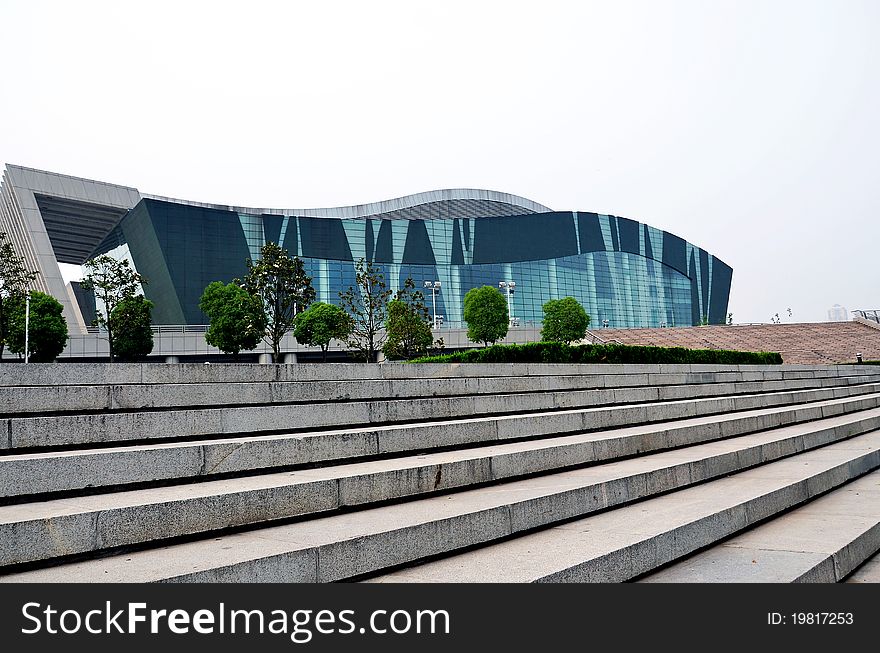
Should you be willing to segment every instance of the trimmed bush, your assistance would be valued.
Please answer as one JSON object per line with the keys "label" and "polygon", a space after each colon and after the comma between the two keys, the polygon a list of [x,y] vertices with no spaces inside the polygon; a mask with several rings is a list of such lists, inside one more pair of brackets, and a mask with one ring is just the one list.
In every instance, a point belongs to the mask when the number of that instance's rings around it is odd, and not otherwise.
{"label": "trimmed bush", "polygon": [[579,302],[571,296],[565,298],[548,300],[543,306],[544,319],[541,337],[543,341],[569,343],[581,340],[585,337],[591,319]]}
{"label": "trimmed bush", "polygon": [[497,345],[483,349],[476,349],[436,356],[419,358],[410,362],[417,363],[567,363],[660,364],[779,364],[783,362],[780,354],[775,352],[751,352],[720,350],[697,350],[682,348],[667,348],[648,346],[635,346],[614,344],[573,346],[554,342],[539,342],[520,345]]}
{"label": "trimmed bush", "polygon": [[465,295],[463,303],[463,318],[467,325],[467,338],[473,342],[481,342],[487,345],[505,337],[508,333],[509,319],[507,301],[502,293],[492,286],[483,286],[470,289]]}
{"label": "trimmed bush", "polygon": [[135,362],[147,356],[152,352],[154,345],[151,323],[151,312],[154,304],[142,295],[136,295],[123,299],[115,306],[110,314],[109,323],[113,336],[113,343],[114,357],[122,361]]}
{"label": "trimmed bush", "polygon": [[[52,296],[36,291],[31,291],[29,334],[29,353],[31,362],[53,362],[63,351],[69,338],[67,324],[63,316],[63,305]],[[6,300],[8,321],[7,343],[10,353],[23,354],[25,349],[25,318],[26,306],[25,297],[16,297]]]}

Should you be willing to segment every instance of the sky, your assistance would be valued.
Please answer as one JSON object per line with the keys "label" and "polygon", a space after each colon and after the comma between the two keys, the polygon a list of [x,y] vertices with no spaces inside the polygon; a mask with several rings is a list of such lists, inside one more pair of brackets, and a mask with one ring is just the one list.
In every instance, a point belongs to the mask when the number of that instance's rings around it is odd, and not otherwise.
{"label": "sky", "polygon": [[485,188],[522,195],[557,210],[589,211],[628,217],[677,234],[728,263],[734,270],[729,309],[735,322],[823,321],[833,303],[852,309],[880,309],[880,1],[868,0],[467,1],[181,2],[59,2],[0,0],[4,63],[0,94],[0,161],[136,187],[144,193],[237,206],[303,208],[366,203],[439,188]]}

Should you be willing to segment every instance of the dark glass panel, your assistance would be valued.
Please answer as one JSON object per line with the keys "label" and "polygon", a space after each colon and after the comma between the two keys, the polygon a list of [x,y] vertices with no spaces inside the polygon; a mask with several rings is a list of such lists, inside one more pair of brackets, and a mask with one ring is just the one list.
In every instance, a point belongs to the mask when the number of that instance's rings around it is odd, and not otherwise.
{"label": "dark glass panel", "polygon": [[650,238],[648,226],[643,224],[643,229],[645,245],[645,257],[649,259],[654,259],[653,249]]}
{"label": "dark glass panel", "polygon": [[625,218],[617,218],[617,223],[618,229],[620,250],[628,253],[640,254],[639,237],[639,223],[635,221]]}
{"label": "dark glass panel", "polygon": [[375,252],[375,261],[380,262],[390,263],[394,262],[393,251],[392,224],[390,220],[382,220],[379,230]]}
{"label": "dark glass panel", "polygon": [[408,223],[407,233],[402,260],[402,264],[412,264],[433,265],[436,263],[430,240],[423,220],[413,220]]}
{"label": "dark glass panel", "polygon": [[686,242],[681,238],[664,230],[663,235],[663,252],[662,263],[678,271],[689,277],[688,270],[686,248]]}
{"label": "dark glass panel", "polygon": [[451,265],[463,265],[464,261],[463,250],[461,240],[461,236],[459,228],[459,219],[453,219],[453,238],[451,256]]}
{"label": "dark glass panel", "polygon": [[580,245],[581,252],[593,252],[606,251],[606,248],[599,221],[599,216],[595,213],[586,213],[578,212],[577,214]]}
{"label": "dark glass panel", "polygon": [[711,299],[709,313],[710,321],[714,324],[719,324],[726,323],[728,308],[729,295],[732,278],[732,269],[722,261],[713,257],[712,270]]}
{"label": "dark glass panel", "polygon": [[352,256],[342,222],[338,219],[310,217],[299,217],[300,239],[302,246],[302,256],[307,257],[352,261]]}
{"label": "dark glass panel", "polygon": [[609,216],[610,228],[613,250],[616,251],[620,251],[620,245],[617,224],[617,218],[614,216]]}
{"label": "dark glass panel", "polygon": [[574,226],[570,212],[563,213],[547,213],[498,218],[481,218],[475,221],[474,250],[473,264],[534,260],[556,258],[577,254]]}
{"label": "dark glass panel", "polygon": [[288,251],[292,256],[298,254],[298,219],[292,215],[288,220],[288,223],[282,247]]}
{"label": "dark glass panel", "polygon": [[691,316],[692,318],[691,325],[700,325],[701,319],[699,301],[699,289],[696,270],[696,257],[692,249],[689,264],[689,274],[691,286]]}
{"label": "dark glass panel", "polygon": [[280,236],[283,220],[283,216],[265,214],[262,216],[265,239],[265,242],[272,242],[280,245]]}
{"label": "dark glass panel", "polygon": [[365,219],[365,248],[366,258],[369,262],[374,260],[374,242],[375,238],[371,219]]}

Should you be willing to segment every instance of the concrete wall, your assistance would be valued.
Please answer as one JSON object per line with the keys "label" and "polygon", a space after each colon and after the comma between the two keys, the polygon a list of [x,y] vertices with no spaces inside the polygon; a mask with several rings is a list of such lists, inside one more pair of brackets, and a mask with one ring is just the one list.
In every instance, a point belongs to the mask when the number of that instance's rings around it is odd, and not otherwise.
{"label": "concrete wall", "polygon": [[[150,358],[157,358],[197,356],[202,357],[218,356],[223,353],[206,343],[203,331],[184,331],[182,327],[173,327],[154,332],[154,348]],[[72,360],[84,358],[109,358],[109,347],[105,334],[84,334],[72,333],[67,346],[59,358],[61,360]],[[446,349],[478,348],[483,346],[467,340],[466,329],[450,329],[435,330],[435,338],[443,338]],[[507,344],[520,344],[540,340],[540,328],[519,327],[510,329],[507,337],[499,343]],[[293,355],[306,352],[316,355],[320,355],[320,348],[305,346],[296,341],[292,334],[287,334],[281,344],[281,351]],[[253,352],[242,353],[259,355],[271,353],[271,347],[262,341]],[[350,350],[342,343],[333,340],[330,347],[330,352],[344,352]],[[6,352],[2,359],[17,360],[18,357]],[[295,360],[287,359],[283,362],[295,362]]]}

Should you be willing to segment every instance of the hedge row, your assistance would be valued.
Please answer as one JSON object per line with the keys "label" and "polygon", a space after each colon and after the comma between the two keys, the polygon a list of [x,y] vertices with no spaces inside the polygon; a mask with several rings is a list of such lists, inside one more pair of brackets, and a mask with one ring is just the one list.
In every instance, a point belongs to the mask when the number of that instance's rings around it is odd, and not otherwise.
{"label": "hedge row", "polygon": [[574,346],[553,342],[539,342],[520,345],[495,345],[490,347],[416,359],[409,362],[418,363],[585,363],[654,364],[779,364],[783,362],[780,354],[773,352],[751,352],[720,350],[703,350],[610,344],[598,345],[578,345]]}

